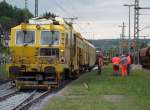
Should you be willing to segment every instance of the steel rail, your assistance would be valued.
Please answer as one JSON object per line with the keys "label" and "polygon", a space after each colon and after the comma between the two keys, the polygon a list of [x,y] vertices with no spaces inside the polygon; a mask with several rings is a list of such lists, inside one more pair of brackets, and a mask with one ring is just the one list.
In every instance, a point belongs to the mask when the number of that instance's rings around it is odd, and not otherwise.
{"label": "steel rail", "polygon": [[34,95],[35,95],[37,91],[36,90],[34,91],[25,99],[20,103],[17,105],[12,109],[10,110],[19,110],[20,107],[25,103],[32,99]]}

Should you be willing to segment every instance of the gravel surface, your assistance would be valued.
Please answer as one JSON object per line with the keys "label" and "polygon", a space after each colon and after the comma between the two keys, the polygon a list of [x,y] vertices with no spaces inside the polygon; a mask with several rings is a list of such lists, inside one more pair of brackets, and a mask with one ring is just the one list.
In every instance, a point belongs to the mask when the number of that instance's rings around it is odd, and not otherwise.
{"label": "gravel surface", "polygon": [[0,97],[2,97],[15,92],[18,90],[15,88],[13,88],[11,89],[0,91]]}
{"label": "gravel surface", "polygon": [[142,70],[142,65],[138,65],[132,64],[131,67],[132,70]]}
{"label": "gravel surface", "polygon": [[11,83],[9,82],[5,83],[0,85],[0,92],[10,88],[11,87]]}
{"label": "gravel surface", "polygon": [[15,106],[23,102],[30,94],[31,93],[21,93],[16,95],[15,95],[8,98],[7,99],[0,102],[0,110],[11,110],[15,107],[17,107]]}

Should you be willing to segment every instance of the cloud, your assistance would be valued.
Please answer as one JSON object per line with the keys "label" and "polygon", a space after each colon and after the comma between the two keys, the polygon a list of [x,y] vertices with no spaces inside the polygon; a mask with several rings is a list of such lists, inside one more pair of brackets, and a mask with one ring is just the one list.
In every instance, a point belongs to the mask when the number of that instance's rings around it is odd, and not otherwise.
{"label": "cloud", "polygon": [[[104,38],[107,38],[113,36],[117,36],[114,38],[118,38],[120,34],[121,30],[118,26],[119,25],[124,21],[124,23],[125,21],[127,26],[126,29],[126,33],[128,36],[128,7],[124,7],[123,4],[133,4],[134,2],[134,0],[39,0],[39,13],[41,16],[44,12],[49,11],[57,14],[63,17],[78,17],[78,20],[75,22],[84,22],[83,24],[81,23],[75,25],[75,28],[79,31],[83,33],[84,32],[93,32],[97,34],[97,36],[104,36]],[[144,27],[146,25],[150,25],[149,21],[150,17],[150,16],[140,16],[140,27]],[[9,3],[13,5],[16,5],[21,8],[24,8],[24,0],[5,0]],[[28,7],[34,14],[34,0],[28,0]],[[141,6],[145,6],[150,7],[150,1],[148,0],[141,0],[140,3]],[[133,13],[134,11],[132,7],[131,14],[132,14],[131,19],[132,29],[133,31]],[[150,10],[140,10],[140,13],[146,13],[150,14],[149,11]],[[145,34],[150,34],[148,30],[148,29],[141,32],[143,34],[145,31]],[[90,22],[90,26],[86,24],[88,24],[88,22]]]}

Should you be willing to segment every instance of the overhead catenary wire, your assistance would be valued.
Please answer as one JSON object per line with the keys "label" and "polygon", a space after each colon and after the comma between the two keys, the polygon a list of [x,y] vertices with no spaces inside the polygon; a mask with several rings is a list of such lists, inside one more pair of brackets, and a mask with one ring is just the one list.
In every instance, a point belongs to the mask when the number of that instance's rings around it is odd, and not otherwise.
{"label": "overhead catenary wire", "polygon": [[138,14],[141,15],[150,15],[150,14]]}
{"label": "overhead catenary wire", "polygon": [[67,10],[63,7],[55,0],[54,1],[55,3],[61,11],[67,15],[71,16],[75,16],[71,13],[67,11],[69,10]]}
{"label": "overhead catenary wire", "polygon": [[[70,5],[66,7],[68,8],[66,9],[73,11],[73,13],[76,13],[76,15],[79,15],[77,16],[81,18],[81,14],[75,9],[80,9],[77,7],[73,7],[76,5]],[[66,4],[72,4],[73,3],[72,0],[60,0],[60,3],[64,2]],[[78,3],[80,3],[79,1]]]}

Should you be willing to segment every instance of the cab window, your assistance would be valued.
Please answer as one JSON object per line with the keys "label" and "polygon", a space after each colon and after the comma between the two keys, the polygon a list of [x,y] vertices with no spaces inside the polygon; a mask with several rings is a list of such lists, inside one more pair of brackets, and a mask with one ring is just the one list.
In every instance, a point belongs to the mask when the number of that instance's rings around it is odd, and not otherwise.
{"label": "cab window", "polygon": [[52,32],[50,31],[42,31],[41,34],[41,45],[50,45],[52,42]]}
{"label": "cab window", "polygon": [[35,43],[35,32],[33,31],[17,31],[16,34],[16,44],[19,45],[29,44],[32,45]]}
{"label": "cab window", "polygon": [[68,41],[69,43],[68,38],[69,36],[67,32],[66,34],[66,37],[65,42],[66,48],[68,45]]}
{"label": "cab window", "polygon": [[57,31],[42,31],[41,34],[41,45],[59,45],[59,39],[60,33]]}

